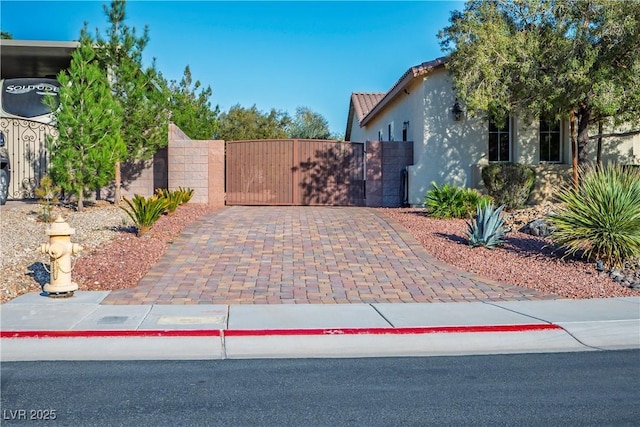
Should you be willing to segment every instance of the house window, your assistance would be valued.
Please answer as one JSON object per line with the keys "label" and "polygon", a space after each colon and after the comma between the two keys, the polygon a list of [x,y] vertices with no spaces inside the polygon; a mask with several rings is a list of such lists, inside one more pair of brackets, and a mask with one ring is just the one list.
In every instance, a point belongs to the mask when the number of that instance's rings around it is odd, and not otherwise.
{"label": "house window", "polygon": [[378,132],[378,141],[382,141],[384,140],[383,137],[383,131],[381,128]]}
{"label": "house window", "polygon": [[540,133],[539,137],[540,145],[540,162],[561,162],[561,130],[560,121],[554,120],[540,119]]}
{"label": "house window", "polygon": [[489,145],[488,143],[489,159],[490,162],[505,162],[510,161],[510,121],[508,118],[500,128],[493,120],[489,120]]}
{"label": "house window", "polygon": [[404,123],[403,121],[402,139],[402,141],[407,141],[409,124],[409,121],[405,121]]}
{"label": "house window", "polygon": [[394,122],[392,121],[388,126],[388,141],[394,141]]}

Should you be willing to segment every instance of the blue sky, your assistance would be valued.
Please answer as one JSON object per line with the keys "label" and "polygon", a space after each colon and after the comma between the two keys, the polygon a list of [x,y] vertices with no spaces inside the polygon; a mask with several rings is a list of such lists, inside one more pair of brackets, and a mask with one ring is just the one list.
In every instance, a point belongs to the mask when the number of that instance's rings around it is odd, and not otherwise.
{"label": "blue sky", "polygon": [[[306,106],[322,114],[328,121],[333,132],[344,134],[351,92],[386,92],[409,67],[442,56],[436,33],[447,24],[452,10],[463,9],[464,3],[457,1],[431,1],[395,2],[289,1],[282,2],[162,1],[127,1],[127,24],[141,31],[148,24],[150,32],[150,42],[144,53],[147,64],[156,57],[158,67],[167,79],[181,79],[185,65],[190,65],[193,77],[213,89],[212,105],[218,104],[223,112],[238,103],[246,107],[253,105],[264,111],[274,108],[294,114],[296,107]],[[107,1],[2,1],[0,5],[1,27],[16,39],[35,40],[76,40],[85,20],[93,33],[99,27],[103,32],[108,26],[102,7]]]}

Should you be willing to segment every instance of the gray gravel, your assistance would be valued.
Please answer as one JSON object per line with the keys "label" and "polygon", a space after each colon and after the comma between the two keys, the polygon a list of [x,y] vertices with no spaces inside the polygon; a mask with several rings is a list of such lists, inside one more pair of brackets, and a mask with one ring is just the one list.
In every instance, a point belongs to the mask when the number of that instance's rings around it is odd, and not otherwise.
{"label": "gray gravel", "polygon": [[[0,248],[2,260],[2,272],[0,276],[0,301],[4,302],[17,296],[25,291],[48,281],[48,274],[42,264],[48,264],[48,257],[39,252],[40,245],[49,241],[46,234],[47,224],[39,219],[42,209],[40,205],[17,202],[10,202],[0,208]],[[112,204],[103,201],[95,206],[88,206],[82,213],[66,208],[55,208],[55,215],[61,214],[75,231],[71,238],[72,242],[81,244],[86,252],[115,238],[121,228],[131,226],[131,222],[124,211]]]}

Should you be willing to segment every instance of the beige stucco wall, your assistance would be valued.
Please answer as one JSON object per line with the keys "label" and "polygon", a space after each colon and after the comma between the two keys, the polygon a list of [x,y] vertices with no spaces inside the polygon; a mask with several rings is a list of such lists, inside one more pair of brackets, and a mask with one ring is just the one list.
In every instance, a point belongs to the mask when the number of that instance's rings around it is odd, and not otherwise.
{"label": "beige stucco wall", "polygon": [[[627,136],[604,138],[602,145],[602,160],[604,164],[616,162],[623,164],[631,164],[640,165],[640,134]],[[609,126],[604,126],[604,134],[625,132],[631,130],[630,126],[621,126],[617,127]],[[591,161],[595,161],[597,148],[597,139],[589,140],[589,155]],[[589,129],[590,135],[598,135],[598,128],[594,126]]]}
{"label": "beige stucco wall", "polygon": [[422,85],[420,80],[414,80],[407,88],[408,94],[403,92],[399,93],[374,119],[367,123],[364,127],[360,127],[357,119],[354,114],[350,140],[354,142],[376,141],[379,140],[378,133],[382,129],[383,141],[388,141],[388,126],[392,121],[394,124],[393,141],[402,141],[403,122],[409,121],[407,139],[409,141],[416,141],[422,139],[422,124],[424,120]]}
{"label": "beige stucco wall", "polygon": [[351,130],[351,134],[349,140],[355,142],[364,142],[368,140],[374,140],[377,138],[371,139],[367,134],[367,127],[360,127],[358,119],[357,114],[353,114]]}
{"label": "beige stucco wall", "polygon": [[414,166],[409,167],[409,200],[412,205],[421,205],[427,192],[431,187],[431,183],[451,183],[461,186],[470,187],[475,185],[471,173],[471,166],[479,163],[486,155],[486,144],[484,140],[485,126],[481,120],[465,116],[462,121],[455,121],[451,110],[455,102],[455,96],[452,90],[452,83],[445,70],[439,70],[428,75],[422,80],[423,114],[425,118],[421,141],[414,143]]}
{"label": "beige stucco wall", "polygon": [[[386,140],[388,124],[393,120],[395,127],[394,140],[402,140],[402,122],[410,121],[408,140],[414,141],[414,165],[409,167],[409,202],[415,206],[421,206],[426,193],[431,187],[431,182],[455,184],[461,186],[482,189],[481,167],[488,164],[488,124],[484,119],[465,116],[462,121],[454,121],[451,111],[455,101],[451,80],[445,69],[439,69],[422,78],[415,78],[408,88],[408,94],[401,92],[372,120],[362,129],[355,120],[352,127],[352,141],[378,140],[378,132],[381,128]],[[537,180],[530,202],[537,203],[550,198],[554,189],[566,182],[571,176],[571,155],[570,130],[568,121],[562,122],[562,154],[561,163],[540,164],[539,120],[511,117],[511,161],[532,165],[536,171]],[[627,164],[640,164],[640,135],[605,139],[603,146],[603,159],[604,163],[615,162]],[[597,141],[591,140],[589,146],[590,160],[595,161]],[[597,133],[597,127],[589,131],[592,135]],[[618,132],[630,129],[618,128]]]}

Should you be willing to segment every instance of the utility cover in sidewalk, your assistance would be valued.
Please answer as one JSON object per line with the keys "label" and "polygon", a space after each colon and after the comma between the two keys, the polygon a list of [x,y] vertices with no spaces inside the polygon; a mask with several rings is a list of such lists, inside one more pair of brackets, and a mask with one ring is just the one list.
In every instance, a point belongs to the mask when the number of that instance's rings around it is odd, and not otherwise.
{"label": "utility cover in sidewalk", "polygon": [[99,324],[123,324],[127,321],[128,317],[129,316],[106,316],[101,318],[96,322]]}
{"label": "utility cover in sidewalk", "polygon": [[158,319],[157,324],[162,325],[190,324],[219,324],[224,323],[224,316],[195,317],[175,316],[162,316]]}

